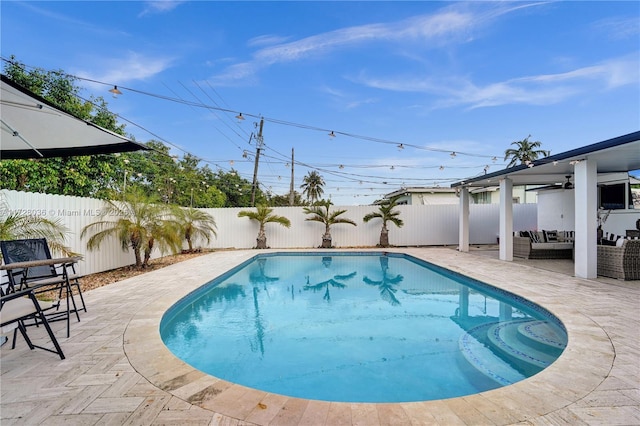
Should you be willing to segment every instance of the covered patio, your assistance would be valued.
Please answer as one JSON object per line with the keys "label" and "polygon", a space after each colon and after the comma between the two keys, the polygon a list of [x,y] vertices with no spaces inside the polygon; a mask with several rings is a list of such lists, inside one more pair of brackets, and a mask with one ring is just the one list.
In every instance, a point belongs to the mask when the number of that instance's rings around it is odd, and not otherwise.
{"label": "covered patio", "polygon": [[530,263],[500,261],[487,250],[472,247],[468,253],[446,248],[419,248],[395,249],[518,294],[545,307],[563,321],[568,333],[569,343],[561,357],[541,373],[510,386],[460,398],[397,404],[353,404],[298,399],[247,388],[199,372],[173,356],[160,340],[159,325],[163,313],[180,298],[212,279],[256,254],[253,250],[219,251],[84,293],[89,310],[79,323],[72,322],[71,338],[65,338],[62,329],[56,330],[67,359],[60,361],[56,356],[41,350],[29,351],[22,339],[15,350],[2,346],[0,369],[2,381],[0,419],[1,424],[115,424],[122,425],[182,424],[225,425],[398,425],[421,424],[450,425],[562,424],[623,425],[640,424],[640,347],[636,338],[640,322],[637,315],[640,293],[637,283],[606,279],[582,279],[559,272],[551,266],[545,269],[532,267]]}
{"label": "covered patio", "polygon": [[[460,189],[459,250],[465,252],[469,250],[469,188],[482,188],[499,186],[500,193],[499,258],[504,261],[513,261],[513,187],[517,185],[549,185],[566,183],[568,176],[573,185],[575,212],[574,222],[575,226],[575,252],[574,275],[581,278],[597,278],[597,217],[599,205],[598,190],[598,177],[607,174],[626,173],[640,169],[640,131],[638,131],[583,147],[495,172],[457,182],[451,186]],[[623,201],[628,208],[630,199]]]}

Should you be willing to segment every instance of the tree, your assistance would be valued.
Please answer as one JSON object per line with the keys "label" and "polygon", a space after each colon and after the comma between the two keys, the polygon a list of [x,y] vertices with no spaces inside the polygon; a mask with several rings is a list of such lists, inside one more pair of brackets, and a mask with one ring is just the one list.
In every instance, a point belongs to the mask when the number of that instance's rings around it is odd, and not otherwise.
{"label": "tree", "polygon": [[25,213],[18,211],[12,211],[4,196],[0,198],[0,240],[8,240],[38,238],[45,238],[50,248],[55,252],[59,252],[66,256],[74,255],[71,249],[65,246],[66,235],[69,233],[69,229],[64,226],[59,219],[50,220],[42,216]]}
{"label": "tree", "polygon": [[273,214],[273,209],[261,204],[256,207],[256,211],[250,210],[243,210],[238,213],[238,217],[246,217],[259,223],[259,229],[256,241],[257,241],[256,249],[267,249],[267,239],[265,229],[265,223],[276,223],[288,228],[289,228],[291,224],[289,219],[283,216]]}
{"label": "tree", "polygon": [[325,232],[322,237],[322,243],[321,248],[332,248],[332,237],[330,231],[332,225],[337,224],[349,224],[354,226],[358,226],[355,222],[347,218],[338,217],[348,210],[336,210],[330,213],[330,205],[333,203],[329,200],[317,202],[314,206],[302,208],[306,214],[312,216],[305,219],[307,221],[314,221],[322,223],[325,225]]}
{"label": "tree", "polygon": [[[136,268],[141,268],[147,266],[151,251],[157,242],[162,252],[168,247],[176,253],[180,248],[181,237],[178,235],[176,222],[169,219],[167,206],[160,203],[154,203],[137,191],[126,196],[126,200],[121,202],[111,201],[105,201],[107,205],[99,220],[84,227],[81,233],[82,238],[93,233],[87,243],[87,249],[92,250],[97,249],[105,239],[114,237],[118,239],[124,252],[131,248],[134,252]],[[115,217],[117,219],[108,219],[107,216]],[[144,251],[144,264],[142,255]]]}
{"label": "tree", "polygon": [[201,210],[195,209],[190,207],[186,208],[176,207],[173,212],[179,227],[180,233],[188,243],[188,248],[189,252],[193,252],[193,241],[199,239],[205,239],[208,245],[211,239],[211,235],[217,236],[215,219],[209,214]]}
{"label": "tree", "polygon": [[377,212],[373,212],[369,213],[363,217],[363,221],[366,223],[373,219],[378,218],[382,220],[382,229],[381,229],[379,245],[381,247],[389,247],[389,231],[387,227],[387,222],[390,222],[394,224],[399,228],[403,226],[404,224],[403,220],[399,218],[400,212],[393,209],[397,206],[397,202],[400,196],[395,197],[382,201]]}
{"label": "tree", "polygon": [[300,186],[303,190],[303,194],[306,195],[307,200],[312,204],[319,200],[322,196],[324,192],[323,186],[324,188],[325,183],[322,177],[318,172],[314,170],[309,172],[303,179],[303,184]]}
{"label": "tree", "polygon": [[[0,169],[0,187],[8,189],[35,192],[104,198],[114,186],[116,179],[114,172],[115,157],[107,155],[96,155],[65,158],[54,158],[27,160],[3,160]],[[79,118],[92,122],[118,134],[124,135],[124,125],[118,125],[115,114],[108,111],[106,102],[100,97],[89,100],[82,100],[79,96],[81,89],[77,84],[77,79],[61,71],[46,71],[40,68],[27,71],[25,65],[17,62],[13,55],[4,68],[4,74],[14,82],[49,101],[57,107]]]}
{"label": "tree", "polygon": [[[224,207],[247,207],[251,206],[252,183],[246,179],[242,178],[236,170],[233,169],[229,172],[218,171],[215,177],[214,184],[223,192],[226,197],[226,201]],[[257,189],[255,198],[256,204],[260,204],[265,203],[266,199],[265,195],[258,187]]]}
{"label": "tree", "polygon": [[508,168],[513,166],[520,161],[520,164],[529,164],[540,157],[545,157],[550,155],[550,151],[539,149],[541,146],[541,141],[530,142],[529,139],[531,136],[530,134],[528,137],[520,141],[515,141],[510,144],[516,146],[516,148],[510,148],[506,150],[504,160],[511,159],[507,167]]}
{"label": "tree", "polygon": [[[283,195],[273,195],[269,197],[269,205],[273,207],[286,207],[290,206],[290,194]],[[301,194],[294,190],[294,199],[293,206],[302,206],[307,203],[302,199]]]}

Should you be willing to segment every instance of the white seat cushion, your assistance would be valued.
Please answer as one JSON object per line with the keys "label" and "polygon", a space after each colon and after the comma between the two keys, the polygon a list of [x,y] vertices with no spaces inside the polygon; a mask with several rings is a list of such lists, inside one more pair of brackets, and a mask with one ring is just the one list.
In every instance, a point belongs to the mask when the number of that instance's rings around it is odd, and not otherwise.
{"label": "white seat cushion", "polygon": [[9,300],[4,303],[0,312],[0,324],[4,324],[31,314],[38,312],[32,300],[26,297],[20,297],[15,299]]}

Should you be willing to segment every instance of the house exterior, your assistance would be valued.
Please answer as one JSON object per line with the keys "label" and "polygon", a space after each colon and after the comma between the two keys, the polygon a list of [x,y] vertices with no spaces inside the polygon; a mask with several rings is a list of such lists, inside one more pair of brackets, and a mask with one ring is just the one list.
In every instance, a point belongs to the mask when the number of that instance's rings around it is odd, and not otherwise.
{"label": "house exterior", "polygon": [[[459,198],[458,193],[454,188],[432,187],[409,187],[405,188],[401,188],[384,196],[387,200],[398,195],[398,205],[428,205],[459,204]],[[471,201],[472,204],[500,204],[499,186],[492,186],[483,188],[475,188],[470,191]],[[513,187],[513,204],[537,203],[537,194],[534,189],[539,186],[524,186]]]}
{"label": "house exterior", "polygon": [[[489,186],[491,187],[475,188],[470,191],[471,202],[475,204],[500,204],[500,190],[498,186]],[[531,186],[526,185],[522,186],[514,186],[513,191],[513,203],[518,204],[537,203],[537,193],[535,189],[540,186]]]}
{"label": "house exterior", "polygon": [[385,194],[384,198],[388,199],[399,196],[397,205],[433,205],[454,204],[458,204],[459,202],[456,189],[452,188],[434,187],[404,187],[391,193]]}

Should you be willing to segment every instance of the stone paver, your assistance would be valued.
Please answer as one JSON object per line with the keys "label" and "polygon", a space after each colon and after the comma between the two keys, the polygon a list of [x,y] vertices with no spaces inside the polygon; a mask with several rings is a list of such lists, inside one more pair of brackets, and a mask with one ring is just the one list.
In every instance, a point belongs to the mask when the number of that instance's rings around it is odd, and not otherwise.
{"label": "stone paver", "polygon": [[[227,382],[197,371],[174,357],[162,343],[158,331],[161,315],[177,300],[221,273],[255,255],[257,251],[220,251],[85,293],[88,312],[82,313],[81,322],[72,322],[71,338],[65,338],[64,323],[55,323],[54,328],[67,358],[62,361],[55,355],[39,350],[30,351],[20,335],[14,351],[6,343],[0,350],[0,424],[146,425],[165,424],[239,425],[320,425],[519,424],[540,425],[557,424],[614,425],[640,424],[640,281],[626,282],[608,279],[586,280],[572,277],[566,262],[523,261],[501,262],[486,252],[460,253],[449,248],[407,248],[386,250],[406,253],[518,294],[544,306],[563,321],[568,331],[569,343],[563,355],[551,366],[535,376],[510,386],[461,398],[400,404],[354,404],[311,401],[272,394]],[[30,335],[43,344],[49,344],[41,329],[30,328]]]}

